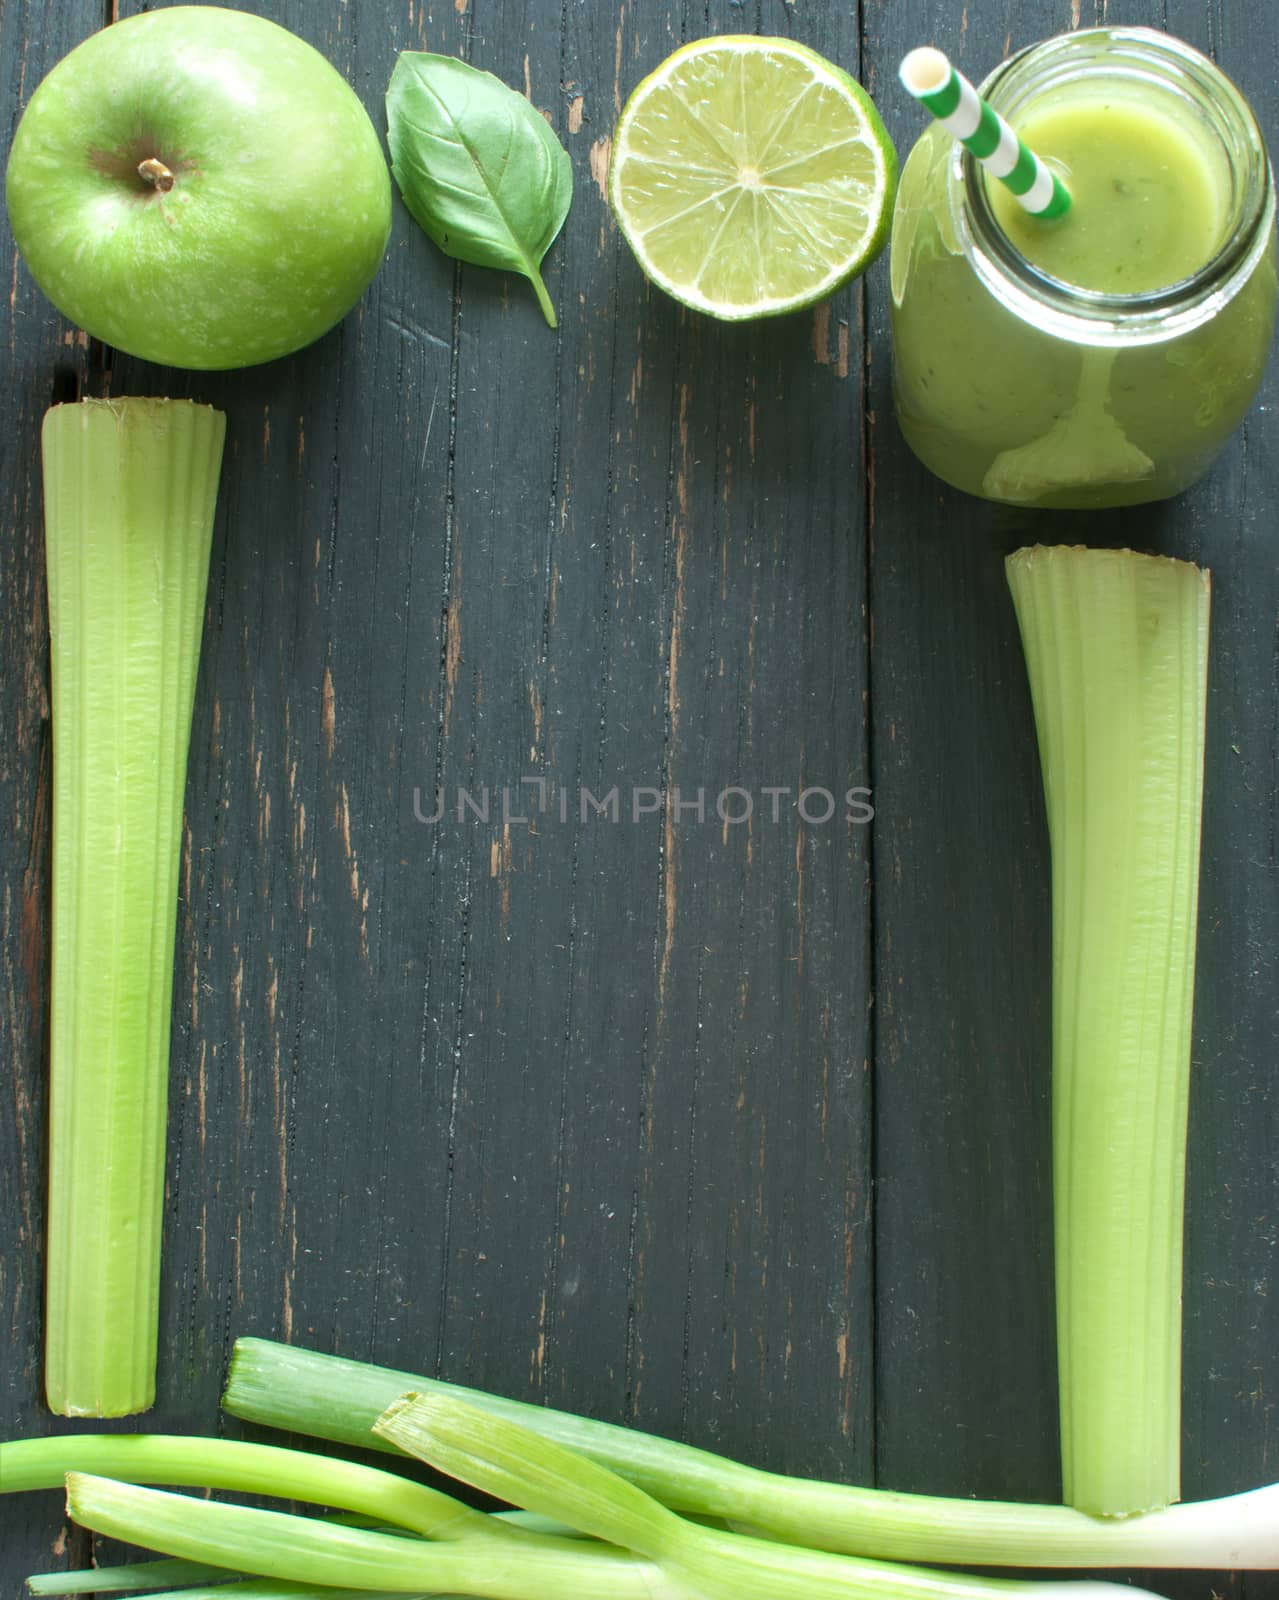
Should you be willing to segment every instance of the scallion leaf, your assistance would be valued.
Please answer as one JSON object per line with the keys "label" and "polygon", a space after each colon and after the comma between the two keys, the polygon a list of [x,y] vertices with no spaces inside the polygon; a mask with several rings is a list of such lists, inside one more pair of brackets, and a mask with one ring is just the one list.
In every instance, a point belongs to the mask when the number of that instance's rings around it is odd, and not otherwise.
{"label": "scallion leaf", "polygon": [[235,1575],[224,1568],[173,1559],[34,1575],[27,1578],[28,1589],[33,1595],[44,1596],[114,1593],[122,1591],[153,1591],[171,1588],[178,1584],[185,1586],[217,1584],[219,1593],[226,1594],[225,1581]]}
{"label": "scallion leaf", "polygon": [[241,1338],[235,1345],[223,1404],[230,1413],[261,1424],[368,1448],[396,1449],[372,1431],[378,1416],[405,1391],[449,1392],[580,1452],[639,1486],[668,1508],[701,1517],[721,1518],[782,1541],[879,1559],[997,1566],[1279,1569],[1279,1484],[1124,1520],[1102,1520],[1069,1507],[936,1497],[782,1476],[632,1429],[389,1369],[259,1339]]}
{"label": "scallion leaf", "polygon": [[470,1485],[545,1515],[566,1521],[597,1538],[612,1540],[654,1564],[664,1592],[704,1600],[898,1600],[905,1594],[921,1600],[1048,1600],[1068,1594],[1075,1600],[1130,1600],[1141,1592],[1102,1582],[1069,1585],[965,1576],[814,1550],[707,1527],[683,1519],[608,1468],[509,1419],[438,1390],[429,1395],[406,1394],[391,1405],[375,1425],[376,1432]]}
{"label": "scallion leaf", "polygon": [[244,1441],[183,1436],[91,1434],[33,1438],[0,1443],[0,1490],[6,1493],[61,1486],[70,1471],[120,1478],[136,1484],[165,1484],[262,1494],[337,1508],[375,1518],[379,1523],[432,1538],[450,1539],[481,1532],[490,1537],[518,1537],[522,1531],[489,1518],[444,1493],[387,1471],[306,1452]]}
{"label": "scallion leaf", "polygon": [[588,1600],[605,1593],[613,1600],[658,1600],[663,1591],[653,1586],[651,1569],[621,1553],[578,1540],[562,1540],[531,1533],[515,1538],[487,1531],[440,1543],[340,1526],[327,1521],[188,1497],[72,1472],[67,1477],[68,1514],[89,1528],[157,1551],[195,1561],[221,1561],[245,1573],[305,1584],[413,1595],[455,1592],[498,1600],[538,1600],[551,1593],[563,1600]]}

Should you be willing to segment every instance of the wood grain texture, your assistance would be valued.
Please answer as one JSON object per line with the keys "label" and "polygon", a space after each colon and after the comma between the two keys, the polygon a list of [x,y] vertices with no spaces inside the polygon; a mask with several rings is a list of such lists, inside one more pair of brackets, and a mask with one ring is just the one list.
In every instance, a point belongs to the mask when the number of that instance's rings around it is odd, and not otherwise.
{"label": "wood grain texture", "polygon": [[[245,374],[175,375],[111,354],[99,379],[114,392],[191,393],[226,409],[229,431],[190,765],[176,988],[160,1395],[147,1427],[218,1430],[217,1398],[231,1339],[251,1331],[410,1366],[644,1425],[791,1470],[872,1476],[870,1255],[869,836],[843,820],[843,792],[867,779],[859,290],[808,315],[761,328],[719,329],[650,292],[613,229],[601,191],[609,134],[622,96],[683,37],[730,25],[792,30],[789,8],[571,8],[449,0],[440,6],[254,6],[317,44],[355,85],[381,126],[380,95],[399,48],[456,52],[523,88],[563,136],[575,164],[576,204],[546,264],[561,329],[547,330],[523,282],[445,261],[398,207],[386,268],[358,311],[310,352]],[[29,1355],[7,1430],[45,1430],[37,1381],[39,1260],[30,1261],[11,1325]],[[810,20],[803,36],[830,55],[856,62],[856,18]],[[806,786],[840,795],[839,820],[801,822],[794,798]],[[723,824],[715,797],[732,784],[757,797],[750,825]],[[5,1546],[0,1587],[63,1557]],[[38,500],[24,508],[33,606],[40,605]],[[581,790],[618,793],[619,821],[581,812]],[[39,1103],[23,1109],[22,1136],[39,1146]],[[42,1168],[33,1154],[22,1192],[39,1196]],[[459,786],[489,814],[457,816]]]}
{"label": "wood grain texture", "polygon": [[[1274,855],[1279,597],[1270,545],[1278,484],[1261,440],[1273,426],[1273,373],[1246,425],[1209,478],[1174,504],[1086,518],[995,509],[946,489],[910,458],[892,419],[886,282],[870,280],[872,743],[876,796],[876,1432],[879,1482],[898,1488],[1050,1498],[1059,1495],[1051,1250],[1048,855],[1029,696],[1002,565],[1008,551],[1033,541],[1123,544],[1200,561],[1213,570],[1214,602],[1185,1276],[1183,1489],[1187,1497],[1228,1492],[1275,1478],[1275,1326],[1276,1102],[1271,1062],[1279,1015],[1274,966],[1279,939],[1279,882]],[[1278,125],[1271,22],[1245,5],[1038,3],[966,8],[910,1],[866,7],[866,82],[887,85],[904,50],[932,39],[977,81],[1010,50],[1069,27],[1101,24],[1163,26],[1210,54],[1241,86],[1270,135]],[[1143,1575],[1158,1593],[1275,1595],[1275,1577]],[[919,128],[919,116],[888,92],[879,97],[903,155]]]}
{"label": "wood grain texture", "polygon": [[[47,631],[39,453],[40,425],[47,406],[77,394],[94,365],[87,339],[55,317],[20,265],[6,224],[0,232],[0,391],[4,394],[0,448],[0,818],[0,1194],[0,1438],[46,1429],[39,1383],[42,1329],[46,1040],[48,953],[47,897],[51,798],[51,745],[48,722]],[[76,1],[53,9],[14,0],[0,8],[0,78],[6,153],[15,113],[47,70],[96,24],[99,7]],[[88,1537],[65,1522],[58,1495],[0,1501],[0,1593],[16,1595],[22,1575],[87,1554]]]}
{"label": "wood grain texture", "polygon": [[[545,265],[561,327],[547,329],[524,282],[445,261],[398,206],[387,264],[357,312],[309,352],[243,374],[177,375],[83,346],[42,302],[3,236],[13,296],[4,344],[0,638],[4,1045],[15,1085],[0,1095],[0,1436],[64,1428],[42,1412],[38,1373],[48,751],[36,428],[54,389],[191,394],[227,409],[229,430],[190,766],[178,942],[159,1401],[146,1426],[212,1432],[230,1341],[253,1332],[422,1370],[646,1427],[785,1470],[945,1492],[1050,1499],[1058,1493],[1050,1242],[1047,853],[1030,707],[1001,557],[1027,539],[1082,537],[1071,518],[1013,517],[950,494],[913,463],[893,423],[885,263],[812,314],[736,329],[693,317],[646,286],[609,218],[602,192],[612,122],[631,87],[683,39],[723,31],[789,34],[862,74],[905,155],[920,122],[893,84],[903,50],[932,38],[977,77],[1011,47],[1102,16],[1091,0],[863,0],[859,9],[803,0],[630,0],[563,6],[543,0],[263,0],[252,5],[324,50],[375,116],[398,49],[455,52],[525,90],[565,141],[575,167],[575,206]],[[1186,1287],[1186,1491],[1213,1494],[1275,1477],[1276,1005],[1278,672],[1273,381],[1216,474],[1173,508],[1089,522],[1086,536],[1194,555],[1214,567],[1216,602]],[[1257,0],[1131,0],[1108,19],[1166,25],[1218,56],[1276,130],[1272,23]],[[6,135],[43,70],[97,23],[99,7],[61,6],[54,21],[15,0],[0,10]],[[89,1551],[50,1495],[0,1500],[0,1593]],[[800,819],[796,792],[874,784],[874,829]],[[1159,1575],[1149,1586],[1185,1600],[1276,1600],[1274,1579]],[[730,785],[755,796],[750,825],[719,821],[714,798]],[[618,822],[581,804],[618,790]]]}

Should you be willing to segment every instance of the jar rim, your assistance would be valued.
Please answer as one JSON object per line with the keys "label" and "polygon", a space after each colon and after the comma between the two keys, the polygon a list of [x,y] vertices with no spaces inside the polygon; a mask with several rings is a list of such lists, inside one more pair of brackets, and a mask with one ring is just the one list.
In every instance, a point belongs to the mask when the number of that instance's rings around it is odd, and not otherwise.
{"label": "jar rim", "polygon": [[987,193],[983,167],[957,144],[952,173],[960,203],[960,234],[979,274],[994,292],[1002,291],[1029,320],[1061,324],[1060,331],[1092,342],[1119,343],[1143,338],[1152,342],[1177,334],[1215,314],[1246,280],[1265,243],[1274,212],[1273,177],[1260,128],[1249,105],[1233,82],[1195,47],[1159,30],[1135,27],[1101,27],[1070,32],[1022,49],[995,68],[980,89],[1005,116],[1056,81],[1073,60],[1078,73],[1104,66],[1117,73],[1159,72],[1209,111],[1239,181],[1222,245],[1194,273],[1158,289],[1124,294],[1087,289],[1051,275],[1021,253],[998,224]]}

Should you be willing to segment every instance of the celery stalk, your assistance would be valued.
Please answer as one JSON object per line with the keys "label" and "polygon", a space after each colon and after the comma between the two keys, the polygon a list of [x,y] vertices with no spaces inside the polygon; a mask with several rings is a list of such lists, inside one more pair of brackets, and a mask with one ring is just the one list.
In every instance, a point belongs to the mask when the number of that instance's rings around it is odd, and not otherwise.
{"label": "celery stalk", "polygon": [[1052,857],[1053,947],[1053,1146],[1058,1345],[1064,1495],[1068,1503],[1095,1514],[1122,1515],[1164,1506],[1179,1498],[1182,1232],[1204,749],[1210,584],[1208,574],[1186,563],[1124,551],[1039,548],[1017,551],[1006,564],[1027,661],[1040,748]]}
{"label": "celery stalk", "polygon": [[127,399],[58,405],[45,418],[43,437],[54,753],[50,1147],[45,1384],[51,1409],[67,1415],[117,1416],[145,1409],[154,1398],[169,1028],[181,818],[189,733],[225,419],[220,412],[184,401]]}

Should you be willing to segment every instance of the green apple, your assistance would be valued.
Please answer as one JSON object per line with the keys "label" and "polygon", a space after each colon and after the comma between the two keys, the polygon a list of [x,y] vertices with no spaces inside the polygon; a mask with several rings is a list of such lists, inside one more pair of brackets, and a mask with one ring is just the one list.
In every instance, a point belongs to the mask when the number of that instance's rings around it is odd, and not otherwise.
{"label": "green apple", "polygon": [[130,17],[91,36],[56,65],[33,95],[16,132],[6,174],[6,198],[14,236],[36,283],[60,311],[94,336],[126,352],[166,365],[216,370],[266,361],[310,344],[349,311],[374,276],[386,250],[391,214],[390,178],[377,134],[354,91],[315,48],[263,18],[221,7],[179,6]]}

